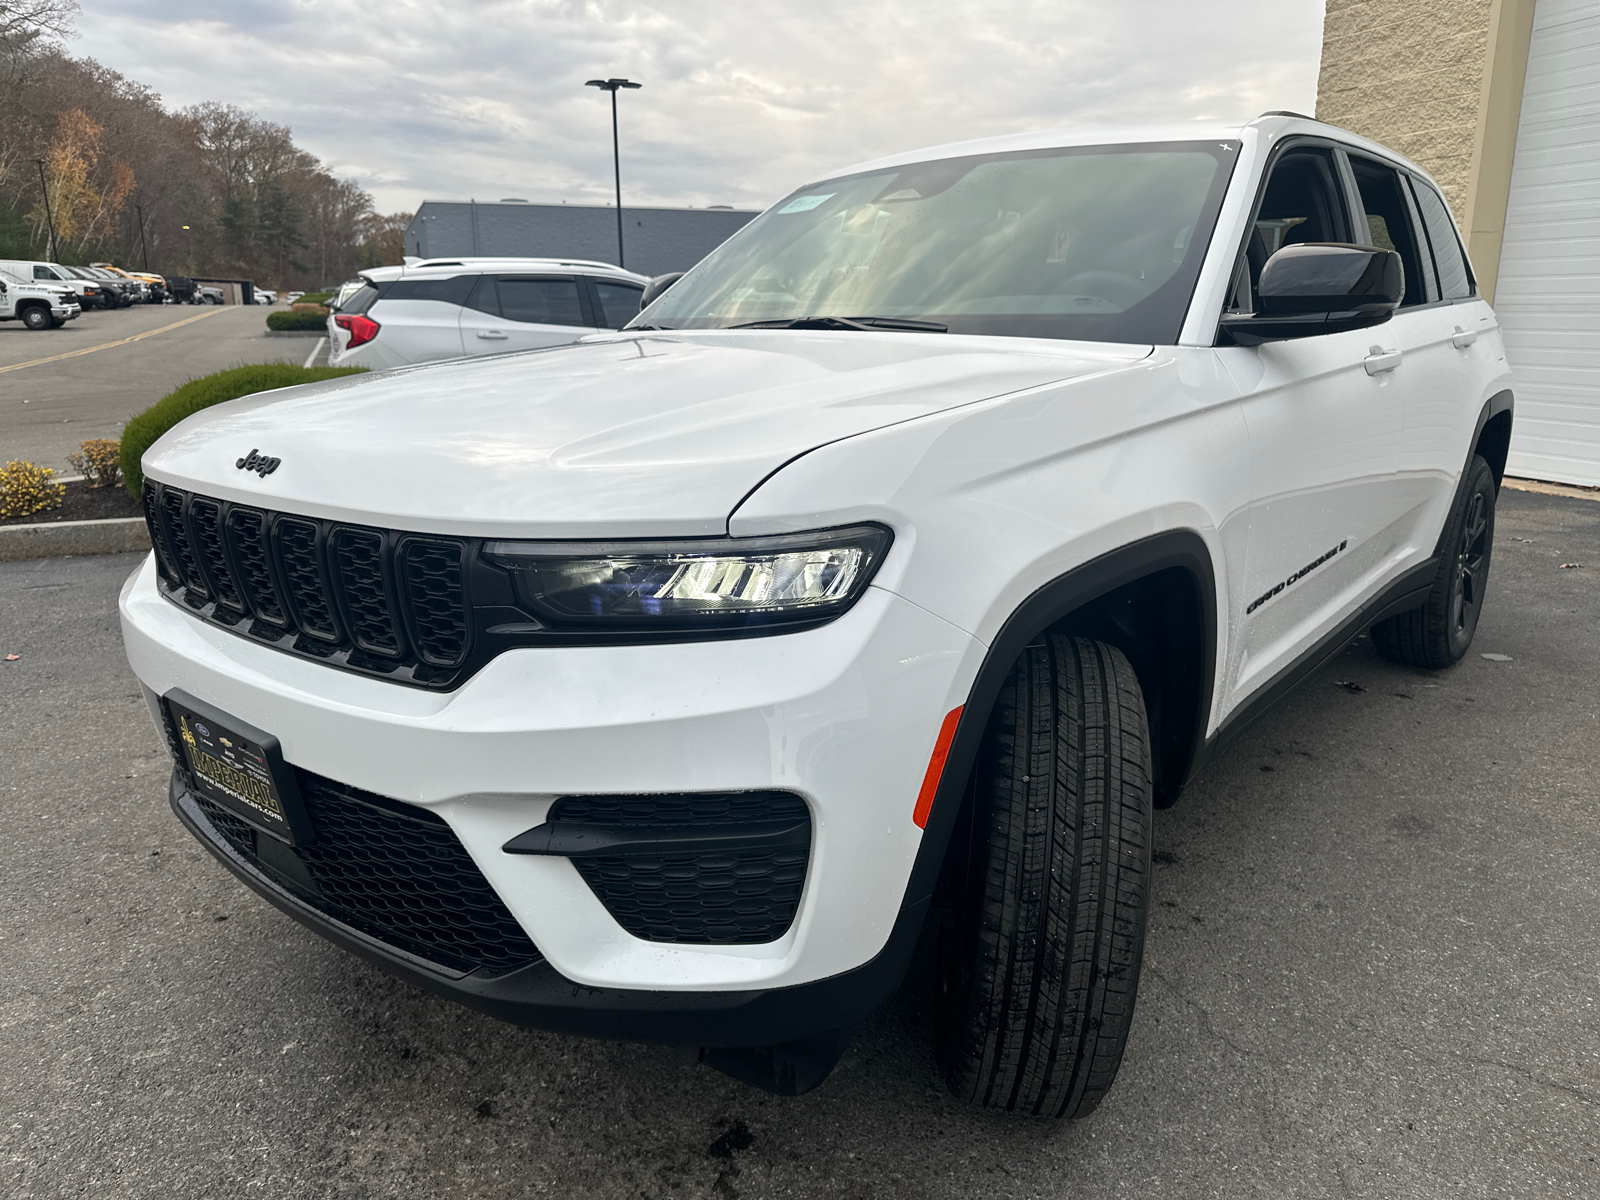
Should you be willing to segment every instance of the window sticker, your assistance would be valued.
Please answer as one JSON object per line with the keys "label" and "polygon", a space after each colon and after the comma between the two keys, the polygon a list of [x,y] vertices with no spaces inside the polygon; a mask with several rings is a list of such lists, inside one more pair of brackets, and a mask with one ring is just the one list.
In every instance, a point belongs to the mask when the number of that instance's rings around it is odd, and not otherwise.
{"label": "window sticker", "polygon": [[833,193],[815,194],[798,197],[778,210],[778,215],[808,211],[817,207],[832,197]]}

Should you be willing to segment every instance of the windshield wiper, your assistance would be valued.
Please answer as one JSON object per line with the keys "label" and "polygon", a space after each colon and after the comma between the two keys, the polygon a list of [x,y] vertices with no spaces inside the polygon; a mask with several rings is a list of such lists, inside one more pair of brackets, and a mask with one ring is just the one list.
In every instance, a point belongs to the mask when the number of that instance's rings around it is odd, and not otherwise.
{"label": "windshield wiper", "polygon": [[869,331],[878,329],[935,332],[948,332],[948,326],[941,323],[890,317],[861,316],[856,317],[811,316],[797,318],[757,321],[730,326],[735,329],[757,328],[778,329],[851,329]]}

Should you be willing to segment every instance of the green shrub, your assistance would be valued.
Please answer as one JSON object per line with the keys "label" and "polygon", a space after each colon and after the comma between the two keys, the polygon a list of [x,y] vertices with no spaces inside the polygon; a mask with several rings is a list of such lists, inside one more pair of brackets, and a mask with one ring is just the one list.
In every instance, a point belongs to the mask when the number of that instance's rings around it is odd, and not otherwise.
{"label": "green shrub", "polygon": [[323,330],[326,324],[326,315],[315,311],[274,311],[267,315],[267,326],[270,331]]}
{"label": "green shrub", "polygon": [[286,363],[268,363],[236,367],[190,380],[129,421],[121,438],[120,465],[124,484],[132,496],[139,497],[143,482],[141,459],[144,452],[167,431],[191,414],[219,403],[264,391],[364,372],[364,367],[324,367],[308,368]]}
{"label": "green shrub", "polygon": [[315,304],[324,305],[332,298],[334,293],[329,291],[307,293],[295,299],[293,304]]}

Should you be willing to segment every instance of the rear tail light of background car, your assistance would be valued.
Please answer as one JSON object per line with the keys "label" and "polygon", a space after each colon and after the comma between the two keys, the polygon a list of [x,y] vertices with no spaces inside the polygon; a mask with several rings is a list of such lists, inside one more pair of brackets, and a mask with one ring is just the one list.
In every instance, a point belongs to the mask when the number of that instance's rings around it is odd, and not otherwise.
{"label": "rear tail light of background car", "polygon": [[345,349],[357,347],[373,340],[381,328],[379,323],[363,315],[340,314],[335,316],[335,324],[350,333],[350,339]]}

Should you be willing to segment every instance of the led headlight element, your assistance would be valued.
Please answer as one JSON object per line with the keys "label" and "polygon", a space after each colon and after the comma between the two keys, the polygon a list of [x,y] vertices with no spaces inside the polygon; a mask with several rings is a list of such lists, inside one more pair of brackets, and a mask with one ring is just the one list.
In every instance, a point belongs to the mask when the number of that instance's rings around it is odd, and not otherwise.
{"label": "led headlight element", "polygon": [[488,560],[510,570],[519,601],[550,624],[636,628],[738,628],[754,625],[828,619],[846,610],[866,587],[893,539],[889,530],[879,525],[861,526],[778,537],[641,542],[581,543],[496,541],[484,546]]}

